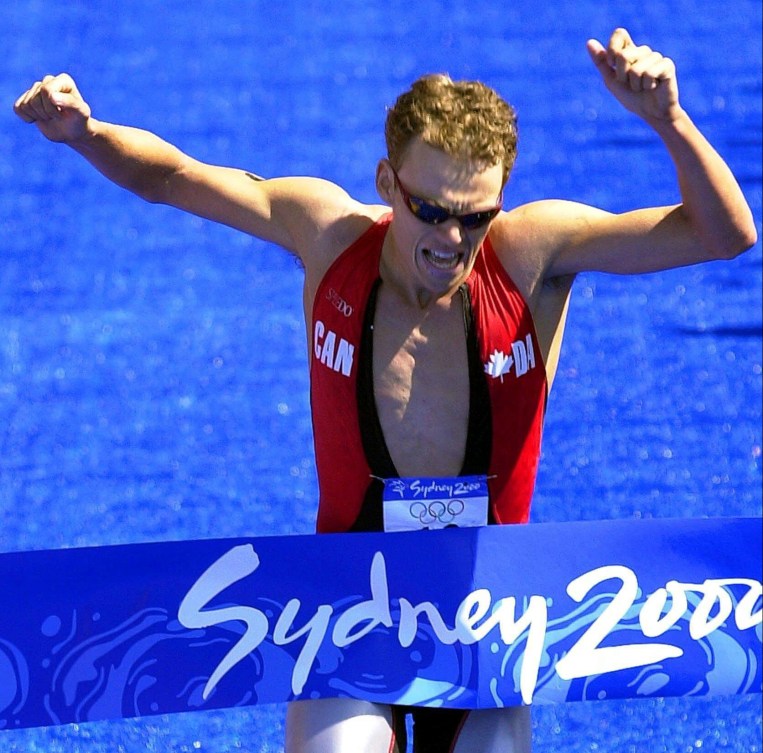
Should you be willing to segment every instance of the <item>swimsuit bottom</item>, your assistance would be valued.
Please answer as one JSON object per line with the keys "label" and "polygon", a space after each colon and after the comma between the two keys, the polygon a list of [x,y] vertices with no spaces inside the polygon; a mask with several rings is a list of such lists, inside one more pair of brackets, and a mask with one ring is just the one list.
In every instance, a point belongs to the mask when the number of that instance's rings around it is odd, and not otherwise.
{"label": "swimsuit bottom", "polygon": [[407,744],[406,719],[406,714],[410,714],[413,721],[413,753],[451,753],[454,747],[463,724],[469,712],[461,709],[426,708],[393,706],[393,721],[395,736],[395,745],[390,753],[405,753]]}

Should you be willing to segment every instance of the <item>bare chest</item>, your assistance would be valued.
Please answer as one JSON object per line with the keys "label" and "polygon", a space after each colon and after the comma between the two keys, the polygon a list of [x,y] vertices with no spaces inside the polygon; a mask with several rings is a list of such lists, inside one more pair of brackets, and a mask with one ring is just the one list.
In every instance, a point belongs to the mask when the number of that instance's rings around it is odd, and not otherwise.
{"label": "bare chest", "polygon": [[432,476],[457,475],[462,466],[466,444],[469,414],[469,377],[465,327],[460,296],[449,306],[417,316],[398,311],[380,294],[375,319],[373,337],[373,364],[376,407],[387,448],[398,472],[403,476],[427,475]]}

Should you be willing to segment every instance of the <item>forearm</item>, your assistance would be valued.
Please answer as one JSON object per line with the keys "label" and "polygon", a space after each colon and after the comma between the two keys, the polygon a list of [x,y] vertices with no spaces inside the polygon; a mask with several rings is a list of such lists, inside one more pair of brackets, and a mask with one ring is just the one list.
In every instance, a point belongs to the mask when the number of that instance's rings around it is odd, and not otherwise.
{"label": "forearm", "polygon": [[81,138],[68,142],[69,146],[79,153],[107,178],[152,203],[166,202],[171,178],[180,168],[185,158],[182,152],[151,132],[131,127],[111,124],[90,118],[86,132]]}
{"label": "forearm", "polygon": [[692,233],[710,256],[720,258],[730,258],[744,251],[756,242],[757,235],[751,211],[738,183],[727,164],[705,138],[685,112],[681,111],[678,116],[668,121],[659,121],[651,124],[661,137],[675,165],[682,202],[681,210]]}

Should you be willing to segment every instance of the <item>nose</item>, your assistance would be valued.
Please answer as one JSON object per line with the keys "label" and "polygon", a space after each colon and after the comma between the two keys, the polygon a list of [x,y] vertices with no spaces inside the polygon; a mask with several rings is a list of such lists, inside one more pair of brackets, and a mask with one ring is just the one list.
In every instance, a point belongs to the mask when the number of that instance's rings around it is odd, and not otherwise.
{"label": "nose", "polygon": [[455,218],[451,218],[437,226],[444,240],[457,246],[462,244],[466,237],[466,232],[459,220]]}

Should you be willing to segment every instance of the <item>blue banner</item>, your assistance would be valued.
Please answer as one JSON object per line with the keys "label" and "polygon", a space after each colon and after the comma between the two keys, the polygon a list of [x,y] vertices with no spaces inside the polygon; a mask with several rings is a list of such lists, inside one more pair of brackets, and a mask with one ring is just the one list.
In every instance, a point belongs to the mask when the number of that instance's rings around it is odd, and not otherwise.
{"label": "blue banner", "polygon": [[0,567],[5,605],[0,616],[0,728],[7,729],[324,697],[351,696],[380,702],[465,708],[657,696],[696,696],[761,692],[761,521],[757,519],[712,519],[584,522],[375,534],[347,534],[190,541],[1,554]]}

